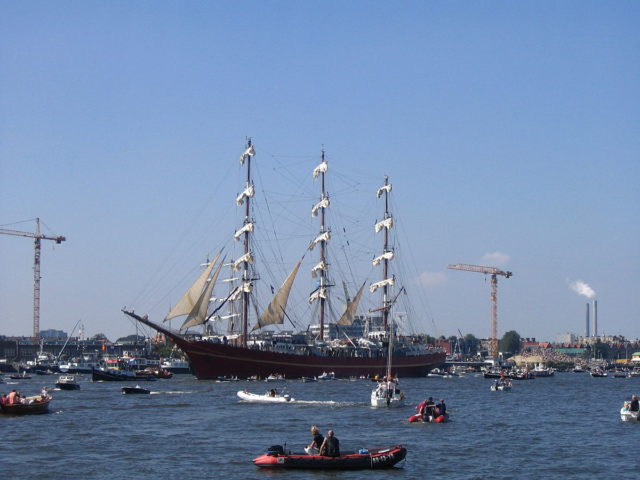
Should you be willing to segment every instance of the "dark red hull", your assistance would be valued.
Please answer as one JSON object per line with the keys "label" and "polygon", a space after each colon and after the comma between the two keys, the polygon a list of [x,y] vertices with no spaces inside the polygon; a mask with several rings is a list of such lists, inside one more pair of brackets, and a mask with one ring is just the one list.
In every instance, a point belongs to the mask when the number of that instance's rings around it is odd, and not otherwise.
{"label": "dark red hull", "polygon": [[[242,377],[261,376],[265,377],[271,374],[281,374],[288,378],[296,378],[322,375],[323,372],[334,372],[336,377],[370,376],[384,373],[386,369],[386,358],[349,357],[293,354],[259,350],[199,340],[195,341],[188,340],[146,319],[130,313],[132,317],[169,337],[183,350],[190,360],[193,372],[198,379],[213,379],[233,376]],[[406,356],[393,356],[393,374],[402,377],[422,377],[435,367],[445,362],[445,352],[435,351],[427,354]]]}

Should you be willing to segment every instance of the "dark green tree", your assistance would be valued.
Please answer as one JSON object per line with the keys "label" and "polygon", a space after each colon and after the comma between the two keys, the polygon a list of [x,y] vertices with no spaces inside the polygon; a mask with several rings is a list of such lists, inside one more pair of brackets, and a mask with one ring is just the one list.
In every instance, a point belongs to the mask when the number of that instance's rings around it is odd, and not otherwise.
{"label": "dark green tree", "polygon": [[498,345],[498,349],[500,352],[512,354],[519,353],[520,349],[521,338],[518,332],[512,330],[505,333]]}
{"label": "dark green tree", "polygon": [[465,354],[473,355],[477,355],[477,349],[479,341],[473,334],[466,334],[463,339],[463,350]]}

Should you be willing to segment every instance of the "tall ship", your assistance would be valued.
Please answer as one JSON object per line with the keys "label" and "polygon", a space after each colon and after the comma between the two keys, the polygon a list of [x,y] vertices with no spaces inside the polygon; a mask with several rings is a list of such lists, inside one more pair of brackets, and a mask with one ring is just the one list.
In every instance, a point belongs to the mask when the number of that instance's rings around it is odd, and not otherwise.
{"label": "tall ship", "polygon": [[[188,357],[193,372],[198,379],[267,377],[276,374],[290,379],[331,374],[337,377],[366,377],[384,374],[388,364],[393,364],[393,376],[412,377],[425,376],[432,369],[445,362],[445,353],[426,344],[424,337],[416,335],[399,335],[390,311],[405,288],[399,285],[390,267],[396,252],[389,240],[394,221],[389,209],[389,197],[393,188],[386,177],[384,183],[376,192],[377,199],[385,201],[383,218],[374,224],[374,232],[383,236],[382,252],[373,259],[372,266],[381,270],[378,281],[368,284],[370,293],[381,292],[379,307],[368,311],[366,315],[356,315],[367,283],[362,283],[352,299],[344,283],[345,302],[341,309],[342,313],[331,321],[329,314],[335,310],[329,301],[330,292],[335,285],[330,274],[329,247],[331,232],[325,216],[331,202],[324,182],[329,168],[324,151],[312,174],[321,189],[319,198],[310,213],[319,220],[319,229],[302,258],[295,264],[278,291],[271,287],[273,297],[261,314],[256,305],[255,289],[261,280],[255,269],[252,205],[255,189],[252,177],[252,160],[256,152],[250,138],[239,161],[246,172],[244,188],[236,199],[236,204],[244,208],[244,220],[232,237],[242,246],[236,258],[228,261],[222,251],[205,264],[202,272],[165,318],[165,322],[174,318],[186,317],[178,331],[127,309],[122,310],[126,315],[164,335],[178,346]],[[287,306],[294,282],[307,254],[316,257],[311,272],[314,287],[307,299],[308,305],[313,305],[313,315],[306,329],[297,333],[279,332],[267,327],[284,325],[285,321],[294,324]],[[212,325],[227,321],[228,329],[225,334],[213,333]],[[224,267],[230,270],[230,277],[218,282]],[[191,328],[203,329],[201,333],[188,333]],[[218,293],[226,285],[225,296]]]}

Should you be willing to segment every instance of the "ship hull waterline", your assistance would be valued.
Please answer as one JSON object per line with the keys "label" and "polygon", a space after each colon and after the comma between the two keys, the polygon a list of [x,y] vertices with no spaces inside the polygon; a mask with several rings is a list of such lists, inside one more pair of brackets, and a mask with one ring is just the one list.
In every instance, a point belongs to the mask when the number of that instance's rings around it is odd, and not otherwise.
{"label": "ship hull waterline", "polygon": [[[177,334],[131,312],[124,312],[126,314],[170,338],[189,358],[194,375],[202,380],[234,376],[248,378],[254,376],[266,377],[271,374],[281,374],[288,378],[297,378],[320,375],[326,372],[332,372],[338,377],[370,376],[382,373],[386,370],[387,357],[348,357],[292,354],[260,350],[199,340],[188,340]],[[419,355],[401,356],[393,356],[393,374],[400,377],[425,377],[429,371],[445,362],[446,355],[442,351]]]}

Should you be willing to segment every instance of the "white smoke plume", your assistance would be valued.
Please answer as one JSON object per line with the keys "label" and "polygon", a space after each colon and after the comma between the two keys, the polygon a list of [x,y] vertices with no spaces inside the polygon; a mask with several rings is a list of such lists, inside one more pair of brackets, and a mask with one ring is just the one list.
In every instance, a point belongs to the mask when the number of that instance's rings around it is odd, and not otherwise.
{"label": "white smoke plume", "polygon": [[571,290],[590,299],[594,298],[596,296],[596,292],[587,284],[581,281],[576,281],[570,284]]}

